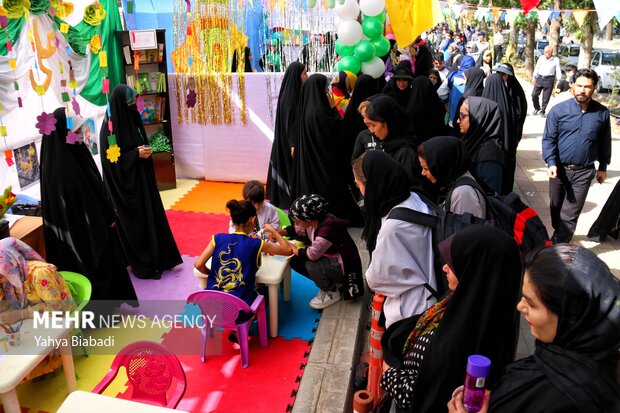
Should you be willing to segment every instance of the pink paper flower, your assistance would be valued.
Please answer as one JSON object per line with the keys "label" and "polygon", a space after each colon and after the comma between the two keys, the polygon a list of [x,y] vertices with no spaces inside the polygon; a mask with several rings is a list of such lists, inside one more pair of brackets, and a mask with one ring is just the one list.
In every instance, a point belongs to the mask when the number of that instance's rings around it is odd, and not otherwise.
{"label": "pink paper flower", "polygon": [[197,96],[194,90],[192,90],[194,89],[190,90],[187,96],[186,103],[187,107],[193,108],[195,105]]}
{"label": "pink paper flower", "polygon": [[54,118],[53,114],[49,114],[42,111],[41,115],[37,116],[37,120],[38,122],[34,125],[38,128],[40,135],[48,135],[55,131],[56,127],[57,120]]}
{"label": "pink paper flower", "polygon": [[69,144],[73,144],[78,143],[81,141],[81,137],[74,132],[72,131],[68,131],[66,139],[66,143]]}

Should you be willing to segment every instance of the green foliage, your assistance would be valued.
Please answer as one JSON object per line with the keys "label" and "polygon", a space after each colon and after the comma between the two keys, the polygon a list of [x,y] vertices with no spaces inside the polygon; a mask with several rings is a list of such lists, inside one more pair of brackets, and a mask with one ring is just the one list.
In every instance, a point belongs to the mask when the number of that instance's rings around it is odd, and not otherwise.
{"label": "green foliage", "polygon": [[154,134],[149,138],[149,145],[151,146],[154,153],[161,152],[170,152],[172,149],[169,137],[165,133],[161,128]]}

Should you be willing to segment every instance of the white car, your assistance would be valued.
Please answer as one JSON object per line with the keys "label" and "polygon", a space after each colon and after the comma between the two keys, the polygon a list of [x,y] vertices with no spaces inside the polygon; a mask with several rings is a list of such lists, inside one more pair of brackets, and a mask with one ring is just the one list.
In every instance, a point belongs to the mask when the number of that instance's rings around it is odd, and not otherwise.
{"label": "white car", "polygon": [[576,44],[562,44],[558,46],[558,57],[560,58],[561,64],[563,67],[569,64],[573,65],[578,66],[579,61],[580,49],[580,45]]}
{"label": "white car", "polygon": [[[620,50],[598,49],[592,50],[591,68],[595,70],[600,78],[597,87],[597,91],[600,92],[620,86],[620,81],[619,77],[620,73]],[[613,77],[614,71],[616,74],[616,78]]]}

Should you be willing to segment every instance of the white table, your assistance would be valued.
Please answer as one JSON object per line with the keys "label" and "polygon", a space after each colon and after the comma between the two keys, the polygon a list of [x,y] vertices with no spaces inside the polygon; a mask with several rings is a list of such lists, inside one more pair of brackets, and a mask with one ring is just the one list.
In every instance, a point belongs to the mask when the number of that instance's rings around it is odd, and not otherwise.
{"label": "white table", "polygon": [[[64,373],[69,394],[77,389],[73,361],[70,336],[72,328],[48,329],[40,327],[34,328],[32,319],[28,319],[23,322],[21,329],[21,344],[16,347],[8,347],[8,351],[0,353],[0,399],[6,413],[20,413],[21,411],[16,391],[16,387],[28,373],[32,371],[55,347],[49,339],[61,340],[60,351]],[[47,343],[37,343],[35,337],[41,337],[47,339]]]}
{"label": "white table", "polygon": [[112,413],[116,412],[129,413],[156,413],[177,412],[184,413],[184,411],[178,410],[174,410],[169,408],[146,404],[134,401],[121,399],[84,391],[75,391],[68,396],[57,411],[57,413]]}
{"label": "white table", "polygon": [[[283,298],[285,302],[290,302],[291,275],[291,271],[289,263],[291,258],[290,256],[285,256],[261,254],[261,259],[262,263],[257,272],[256,277],[257,283],[266,284],[268,288],[269,310],[269,335],[273,338],[277,337],[278,333],[278,287],[281,282],[283,285]],[[195,269],[194,274],[200,278],[200,288],[206,288],[206,276]],[[206,264],[207,268],[211,269],[211,257]]]}

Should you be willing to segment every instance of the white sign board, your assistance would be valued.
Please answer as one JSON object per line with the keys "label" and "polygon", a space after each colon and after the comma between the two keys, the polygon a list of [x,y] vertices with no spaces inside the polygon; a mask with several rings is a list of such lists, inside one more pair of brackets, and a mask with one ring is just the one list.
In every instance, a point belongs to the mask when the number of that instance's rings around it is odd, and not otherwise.
{"label": "white sign board", "polygon": [[156,30],[135,30],[129,32],[130,43],[132,50],[136,50],[157,49],[157,41]]}

